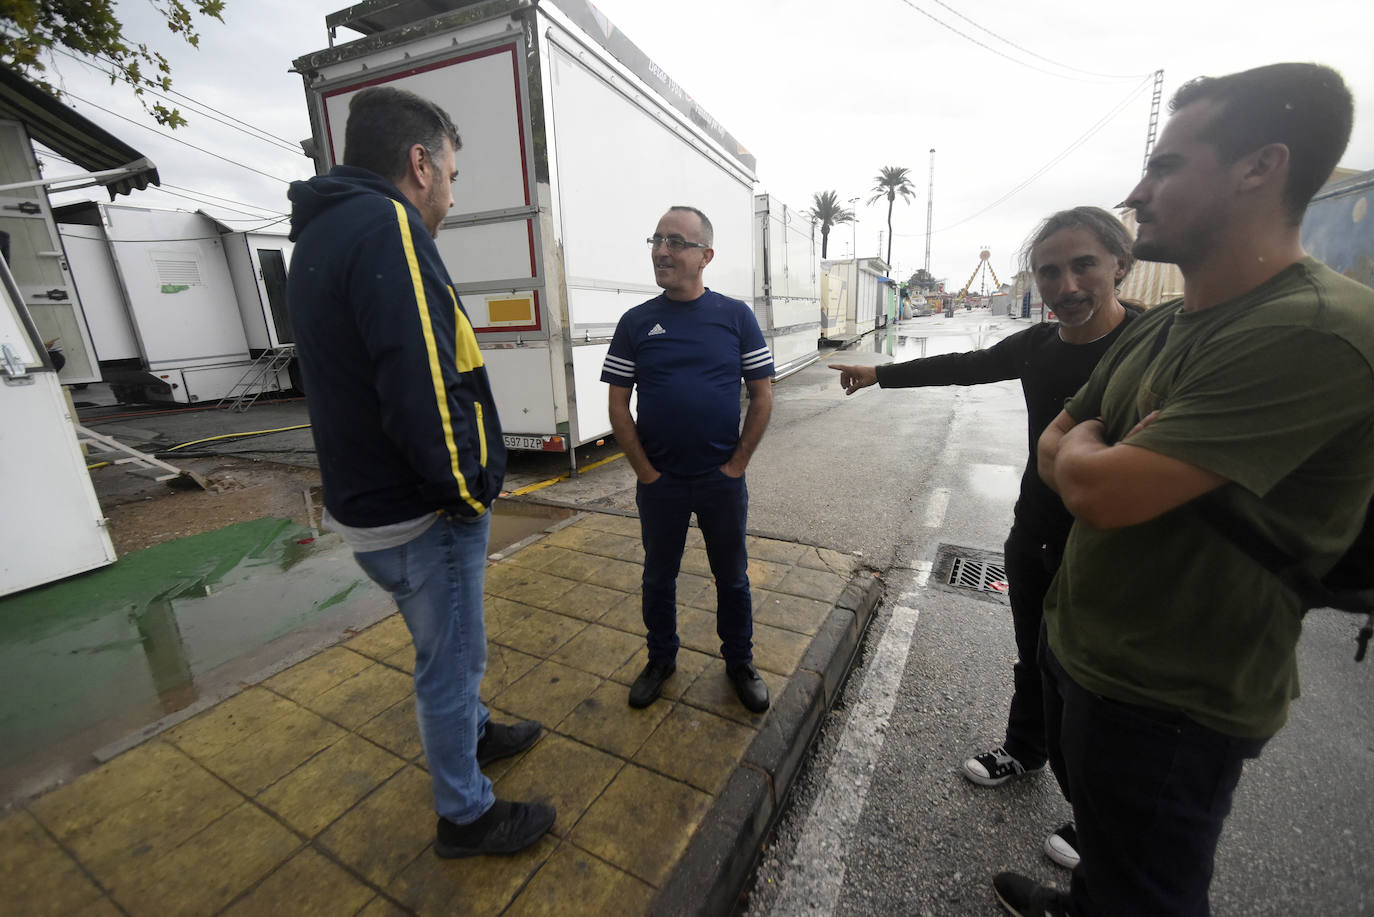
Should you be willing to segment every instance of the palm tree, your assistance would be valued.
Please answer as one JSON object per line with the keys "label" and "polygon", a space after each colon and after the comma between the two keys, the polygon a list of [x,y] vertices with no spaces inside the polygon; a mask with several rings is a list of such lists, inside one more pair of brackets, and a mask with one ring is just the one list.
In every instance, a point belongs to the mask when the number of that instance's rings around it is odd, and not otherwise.
{"label": "palm tree", "polygon": [[887,219],[888,234],[887,263],[891,266],[892,230],[892,212],[896,197],[900,194],[905,202],[915,200],[915,190],[910,181],[907,167],[885,166],[875,178],[874,196],[866,202],[872,204],[886,197],[889,205]]}
{"label": "palm tree", "polygon": [[804,213],[811,221],[820,223],[822,239],[822,260],[827,257],[828,236],[832,226],[853,221],[854,213],[840,206],[835,190],[813,193],[813,206]]}

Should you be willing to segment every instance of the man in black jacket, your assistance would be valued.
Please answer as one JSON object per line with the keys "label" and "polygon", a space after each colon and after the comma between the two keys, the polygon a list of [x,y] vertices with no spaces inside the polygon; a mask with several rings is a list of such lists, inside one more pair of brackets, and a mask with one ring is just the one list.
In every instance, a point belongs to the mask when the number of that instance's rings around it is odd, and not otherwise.
{"label": "man in black jacket", "polygon": [[[1045,303],[1052,308],[1059,322],[1038,324],[1013,334],[988,349],[877,366],[832,364],[848,394],[876,383],[885,388],[980,384],[1019,378],[1027,406],[1029,454],[1004,551],[1018,661],[1013,668],[1014,689],[1003,744],[964,761],[962,771],[967,779],[982,786],[998,786],[1043,767],[1047,760],[1043,699],[1037,653],[1045,595],[1057,569],[1073,519],[1057,495],[1039,478],[1035,446],[1043,430],[1060,412],[1066,399],[1075,394],[1136,312],[1119,301],[1115,293],[1134,261],[1129,233],[1116,217],[1100,208],[1083,206],[1056,213],[1041,223],[1026,250],[1026,260]],[[1049,835],[1044,851],[1056,863],[1071,869],[1077,862],[1074,827],[1070,822]]]}
{"label": "man in black jacket", "polygon": [[326,526],[341,534],[365,572],[394,597],[414,639],[417,716],[439,818],[435,851],[443,858],[513,852],[533,844],[555,821],[553,807],[498,801],[480,767],[529,747],[541,731],[535,721],[508,726],[493,723],[478,694],[486,660],[482,594],[491,505],[498,495],[506,466],[503,440],[480,349],[433,240],[452,202],[458,134],[449,117],[434,104],[402,90],[381,86],[360,91],[350,102],[342,167],[290,188],[294,250],[287,294],[323,480]]}

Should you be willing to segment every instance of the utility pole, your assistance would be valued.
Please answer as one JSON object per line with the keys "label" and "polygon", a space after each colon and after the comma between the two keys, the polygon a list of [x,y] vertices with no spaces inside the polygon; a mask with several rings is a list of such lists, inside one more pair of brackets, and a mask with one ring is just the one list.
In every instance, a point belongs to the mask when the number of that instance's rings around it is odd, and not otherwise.
{"label": "utility pole", "polygon": [[935,153],[935,149],[931,148],[929,152],[929,181],[927,215],[927,225],[924,268],[925,272],[929,276],[930,268],[931,242],[933,207],[933,177]]}

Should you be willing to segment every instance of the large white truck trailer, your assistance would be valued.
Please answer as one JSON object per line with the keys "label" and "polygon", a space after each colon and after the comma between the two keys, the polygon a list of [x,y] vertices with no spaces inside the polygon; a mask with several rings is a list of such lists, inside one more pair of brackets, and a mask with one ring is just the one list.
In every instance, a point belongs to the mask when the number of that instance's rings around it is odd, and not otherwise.
{"label": "large white truck trailer", "polygon": [[326,17],[331,36],[346,27],[364,37],[299,57],[293,64],[303,77],[312,125],[314,158],[321,173],[341,161],[349,100],[360,90],[383,83],[403,87],[436,102],[453,117],[462,139],[453,206],[436,241],[481,344],[508,447],[567,452],[574,467],[576,446],[610,433],[606,391],[598,378],[614,327],[624,311],[658,294],[645,241],[668,206],[682,204],[700,208],[713,221],[715,257],[705,277],[712,290],[748,302],[754,301],[754,157],[586,0],[370,0]]}

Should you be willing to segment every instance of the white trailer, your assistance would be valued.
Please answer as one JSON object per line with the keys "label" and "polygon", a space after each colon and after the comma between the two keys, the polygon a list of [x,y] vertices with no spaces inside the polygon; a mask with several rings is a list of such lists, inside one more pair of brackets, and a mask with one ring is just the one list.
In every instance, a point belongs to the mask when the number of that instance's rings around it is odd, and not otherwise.
{"label": "white trailer", "polygon": [[111,563],[117,558],[77,440],[70,407],[43,344],[43,338],[24,303],[25,295],[0,258],[0,419],[0,493],[8,525],[0,545],[0,597]]}
{"label": "white trailer", "polygon": [[817,248],[813,222],[767,194],[755,195],[755,313],[773,354],[776,378],[783,378],[817,360],[821,311]]}
{"label": "white trailer", "polygon": [[887,307],[883,285],[886,280],[886,265],[880,258],[860,258],[856,259],[828,260],[822,262],[821,317],[821,337],[828,342],[842,343],[872,331],[878,326],[877,317],[885,315]]}
{"label": "white trailer", "polygon": [[[284,284],[291,244],[280,234],[234,232],[204,213],[143,208],[129,205],[87,202],[58,208],[56,214],[91,335],[104,377],[120,401],[162,401],[185,404],[221,400],[253,371],[255,357],[263,351],[289,342],[289,325],[285,324]],[[256,385],[266,392],[290,387],[284,372],[273,373]],[[130,361],[123,369],[109,364]]]}
{"label": "white trailer", "polygon": [[293,63],[305,83],[317,169],[322,172],[341,161],[348,103],[356,91],[382,83],[403,87],[436,102],[453,117],[462,137],[455,201],[437,243],[476,332],[485,359],[508,448],[566,451],[575,466],[575,446],[610,433],[606,388],[598,378],[614,327],[625,310],[658,294],[644,241],[669,205],[684,204],[700,208],[713,221],[715,258],[706,276],[711,289],[749,303],[754,295],[753,157],[586,0],[367,0],[326,18],[331,37],[342,26],[366,37],[303,56]]}

